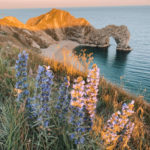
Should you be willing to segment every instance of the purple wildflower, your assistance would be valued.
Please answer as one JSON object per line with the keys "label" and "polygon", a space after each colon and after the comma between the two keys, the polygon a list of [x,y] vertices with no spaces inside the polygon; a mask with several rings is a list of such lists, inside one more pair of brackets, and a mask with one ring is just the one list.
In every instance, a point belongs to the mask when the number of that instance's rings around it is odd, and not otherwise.
{"label": "purple wildflower", "polygon": [[41,66],[39,66],[38,70],[38,74],[36,78],[36,86],[35,95],[33,99],[33,101],[30,101],[31,111],[32,111],[32,115],[37,118],[37,120],[44,128],[48,127],[49,123],[49,119],[50,117],[48,113],[49,109],[49,108],[48,104],[50,100],[51,88],[51,87],[53,83],[53,74],[50,70],[45,67]]}
{"label": "purple wildflower", "polygon": [[16,76],[17,80],[16,84],[15,89],[16,90],[18,95],[17,100],[18,101],[22,101],[22,102],[27,99],[27,98],[29,94],[27,81],[27,69],[28,53],[27,55],[26,51],[24,51],[20,53],[19,52],[18,59],[16,62],[15,69],[16,67]]}
{"label": "purple wildflower", "polygon": [[65,120],[65,116],[68,111],[69,106],[70,102],[69,97],[69,93],[68,89],[70,84],[70,80],[68,76],[68,78],[66,77],[65,76],[64,81],[61,85],[59,89],[59,96],[56,106],[57,112],[59,116],[59,118],[63,121]]}

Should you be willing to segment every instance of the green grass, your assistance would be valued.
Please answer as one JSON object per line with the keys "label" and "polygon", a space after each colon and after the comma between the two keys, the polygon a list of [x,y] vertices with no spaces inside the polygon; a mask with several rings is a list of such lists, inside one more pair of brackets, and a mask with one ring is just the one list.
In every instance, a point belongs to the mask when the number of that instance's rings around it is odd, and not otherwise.
{"label": "green grass", "polygon": [[[68,136],[67,130],[71,127],[67,125],[61,125],[54,108],[51,110],[53,115],[51,120],[52,124],[49,131],[42,130],[42,128],[38,127],[30,127],[30,124],[27,120],[26,111],[24,106],[17,108],[17,105],[15,101],[15,93],[14,89],[16,80],[15,77],[15,71],[14,67],[17,56],[20,50],[12,47],[8,49],[1,47],[0,50],[0,149],[4,149],[13,150],[17,149],[22,150],[24,149],[29,150],[35,149],[44,150],[66,150],[77,149],[77,148],[70,140]],[[137,97],[123,90],[122,88],[107,82],[102,76],[99,83],[99,89],[97,109],[98,126],[94,128],[94,133],[90,133],[89,138],[88,144],[84,145],[84,148],[78,148],[79,149],[87,149],[91,150],[106,149],[100,142],[100,136],[93,136],[100,133],[103,126],[112,114],[114,112],[121,109],[121,107],[124,102],[128,102],[133,99],[135,100],[135,112],[136,112],[132,118],[135,124],[135,129],[130,140],[128,144],[131,150],[136,150],[134,149],[143,150],[150,150],[150,104],[143,100],[142,96]],[[37,71],[38,65],[51,65],[51,70],[55,73],[54,84],[52,91],[52,97],[53,105],[55,105],[58,93],[58,89],[63,80],[63,77],[66,75],[70,76],[71,80],[71,88],[74,80],[79,76],[83,76],[86,80],[86,73],[81,72],[75,69],[68,69],[66,65],[59,63],[54,60],[49,60],[42,57],[37,52],[28,51],[29,55],[28,71],[29,77],[29,88],[32,97],[34,88],[34,82]],[[114,149],[121,149],[121,143]]]}

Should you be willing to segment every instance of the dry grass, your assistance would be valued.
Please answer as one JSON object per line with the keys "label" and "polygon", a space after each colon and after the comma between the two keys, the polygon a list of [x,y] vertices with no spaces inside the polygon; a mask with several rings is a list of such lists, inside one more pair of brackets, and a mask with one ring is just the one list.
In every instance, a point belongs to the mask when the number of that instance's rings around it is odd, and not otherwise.
{"label": "dry grass", "polygon": [[[135,100],[135,110],[134,108],[135,113],[132,119],[135,124],[135,127],[131,138],[127,146],[127,143],[124,143],[124,147],[125,145],[126,149],[141,150],[149,150],[150,148],[150,104],[143,100],[143,96],[141,96],[137,97],[128,93],[122,89],[122,88],[107,82],[103,77],[102,77],[100,81],[99,88],[99,93],[98,98],[99,96],[99,101],[97,107],[97,113],[99,117],[97,120],[98,122],[98,124],[105,124],[105,123],[110,117],[112,113],[118,111],[116,110],[121,110],[121,107],[123,103],[128,102],[133,99]],[[111,149],[122,149],[123,143],[118,144],[120,145],[116,145],[119,146]],[[97,131],[95,126],[95,128],[96,132],[100,133],[102,129],[98,126],[97,125]]]}

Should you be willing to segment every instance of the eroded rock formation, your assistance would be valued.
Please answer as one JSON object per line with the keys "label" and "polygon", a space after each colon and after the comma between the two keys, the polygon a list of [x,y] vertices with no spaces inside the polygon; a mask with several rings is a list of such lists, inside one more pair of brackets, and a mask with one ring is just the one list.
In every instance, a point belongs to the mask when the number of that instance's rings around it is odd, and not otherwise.
{"label": "eroded rock formation", "polygon": [[30,48],[34,48],[38,49],[42,48],[46,48],[50,45],[57,42],[57,41],[66,40],[70,40],[75,41],[83,45],[95,46],[100,47],[104,47],[109,46],[109,38],[112,37],[114,38],[117,44],[117,49],[120,50],[130,50],[130,48],[128,44],[130,38],[130,34],[126,26],[121,26],[109,25],[104,28],[100,29],[95,29],[88,21],[83,18],[76,18],[69,13],[65,11],[56,9],[52,9],[51,11],[47,13],[37,17],[29,19],[25,25],[14,17],[6,17],[2,19],[0,19],[0,42],[7,42],[15,44],[19,46]]}
{"label": "eroded rock formation", "polygon": [[93,29],[93,31],[88,34],[83,42],[84,43],[88,45],[96,46],[100,47],[104,47],[109,46],[109,39],[110,37],[114,38],[115,41],[117,45],[117,50],[131,50],[130,46],[128,45],[130,37],[130,32],[129,32],[127,27],[123,25],[119,26],[111,25],[109,25],[104,28],[100,29]]}

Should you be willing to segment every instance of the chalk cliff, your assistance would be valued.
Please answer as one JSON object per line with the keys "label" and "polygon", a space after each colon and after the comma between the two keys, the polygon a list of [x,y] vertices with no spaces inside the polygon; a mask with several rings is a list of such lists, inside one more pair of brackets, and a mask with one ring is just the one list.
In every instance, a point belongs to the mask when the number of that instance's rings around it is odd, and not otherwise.
{"label": "chalk cliff", "polygon": [[42,48],[46,48],[50,45],[57,42],[57,41],[66,40],[70,40],[75,41],[83,45],[95,46],[100,47],[104,47],[109,46],[109,38],[112,37],[114,38],[117,44],[117,49],[120,50],[131,50],[130,46],[128,44],[130,38],[130,34],[127,27],[123,25],[121,26],[109,25],[104,28],[100,29],[95,29],[88,21],[83,18],[76,18],[66,11],[57,9],[52,9],[51,11],[45,14],[29,19],[25,25],[14,17],[5,17],[2,19],[0,19],[0,43],[2,42],[6,42],[20,46],[28,48],[34,48],[38,49]]}

